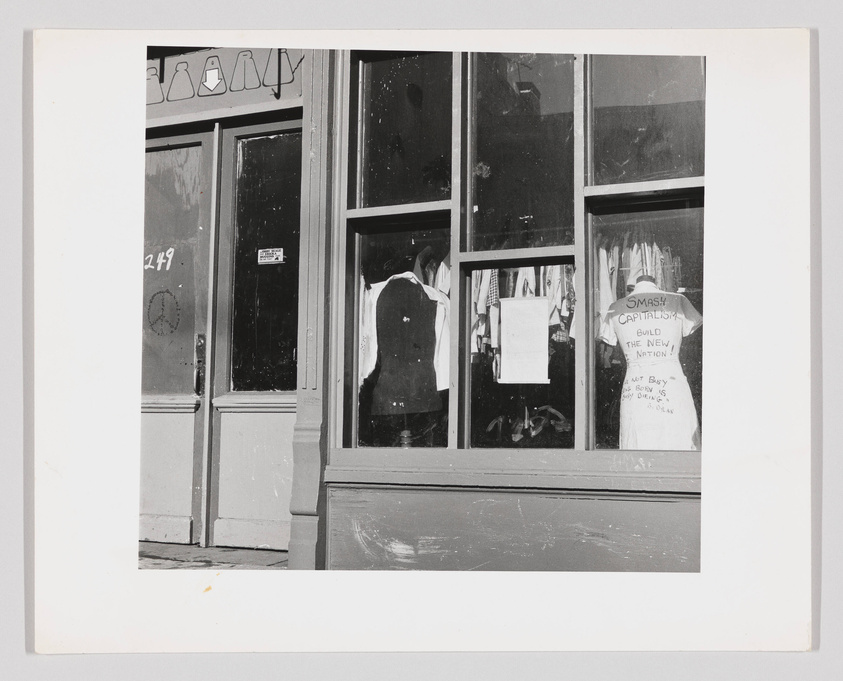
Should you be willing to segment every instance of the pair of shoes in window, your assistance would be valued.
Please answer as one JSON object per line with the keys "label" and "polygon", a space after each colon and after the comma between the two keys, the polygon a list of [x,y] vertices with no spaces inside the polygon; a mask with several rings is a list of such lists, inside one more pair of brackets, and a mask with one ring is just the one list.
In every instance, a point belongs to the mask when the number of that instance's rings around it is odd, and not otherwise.
{"label": "pair of shoes in window", "polygon": [[549,405],[545,405],[537,409],[537,415],[542,412],[547,412],[547,419],[554,428],[557,433],[570,432],[573,427],[570,421],[563,416],[560,412]]}
{"label": "pair of shoes in window", "polygon": [[491,421],[486,428],[486,432],[489,433],[496,429],[497,431],[497,441],[500,442],[502,438],[502,429],[505,418],[502,414]]}
{"label": "pair of shoes in window", "polygon": [[[544,405],[536,409],[535,414],[530,418],[528,407],[524,407],[524,415],[514,421],[510,435],[513,442],[520,442],[526,436],[537,437],[549,423],[557,433],[570,432],[573,427],[570,421],[557,410],[549,405]],[[504,425],[508,420],[504,415],[500,415],[491,421],[486,428],[487,433],[497,432],[497,439],[499,443],[502,439]]]}
{"label": "pair of shoes in window", "polygon": [[[491,421],[486,428],[486,432],[490,433],[496,430],[498,443],[502,441],[502,433],[504,425],[508,420],[505,416],[501,415]],[[524,421],[520,418],[514,422],[510,436],[513,442],[517,442],[524,438],[523,437]]]}

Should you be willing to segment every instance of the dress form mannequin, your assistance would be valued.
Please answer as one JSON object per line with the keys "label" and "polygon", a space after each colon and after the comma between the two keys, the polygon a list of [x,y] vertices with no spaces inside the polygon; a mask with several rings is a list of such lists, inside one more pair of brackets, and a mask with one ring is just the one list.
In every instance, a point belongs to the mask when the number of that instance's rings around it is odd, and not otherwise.
{"label": "dress form mannequin", "polygon": [[620,449],[698,450],[700,446],[699,422],[690,389],[679,360],[679,352],[683,338],[694,332],[702,323],[702,318],[684,295],[659,290],[652,275],[637,276],[633,291],[627,296],[614,302],[609,309],[599,339],[611,346],[620,345],[627,363],[620,404]]}
{"label": "dress form mannequin", "polygon": [[434,365],[436,304],[426,295],[421,286],[406,279],[394,279],[385,287],[378,300],[376,315],[378,344],[380,359],[380,373],[372,395],[371,415],[392,415],[439,411],[443,406],[437,389]]}

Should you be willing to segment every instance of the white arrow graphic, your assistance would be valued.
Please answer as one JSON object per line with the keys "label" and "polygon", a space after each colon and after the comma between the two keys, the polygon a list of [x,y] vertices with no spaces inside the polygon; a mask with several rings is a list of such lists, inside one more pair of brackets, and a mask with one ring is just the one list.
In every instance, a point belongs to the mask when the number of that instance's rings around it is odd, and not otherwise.
{"label": "white arrow graphic", "polygon": [[205,80],[203,85],[211,91],[215,89],[221,81],[219,77],[219,69],[213,68],[215,69],[208,69],[205,74]]}

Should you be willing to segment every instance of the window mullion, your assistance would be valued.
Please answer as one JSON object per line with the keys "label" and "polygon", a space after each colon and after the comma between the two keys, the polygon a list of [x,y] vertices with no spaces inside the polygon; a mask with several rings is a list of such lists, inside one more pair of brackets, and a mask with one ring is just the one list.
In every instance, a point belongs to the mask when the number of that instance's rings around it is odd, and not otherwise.
{"label": "window mullion", "polygon": [[[364,109],[364,104],[368,96],[368,84],[364,77],[364,68],[362,62],[357,62],[356,73],[349,73],[348,78],[357,77],[357,87],[356,136],[356,151],[355,196],[355,208],[363,208],[364,184],[366,177],[366,168],[364,156],[365,150],[366,120]],[[350,71],[350,65],[346,65],[346,69]]]}
{"label": "window mullion", "polygon": [[[349,106],[351,55],[348,50],[336,53],[338,87],[337,92],[337,117],[339,127],[334,144],[335,160],[334,175],[338,180],[335,185],[332,250],[333,272],[341,272],[345,270],[347,246],[347,223],[349,171],[349,137],[350,115]],[[333,386],[342,386],[346,360],[346,343],[351,342],[354,348],[358,342],[356,319],[352,325],[351,339],[345,338],[346,321],[346,290],[347,276],[335,276],[332,283],[333,299],[337,304],[333,305],[334,326],[333,371]],[[344,410],[345,390],[334,389],[334,412],[337,416],[331,438],[336,446],[343,446],[343,433],[348,424],[343,423],[342,418],[351,418],[351,442],[357,443],[357,412],[356,401],[352,401],[351,413],[346,416]]]}
{"label": "window mullion", "polygon": [[575,273],[576,311],[573,322],[576,341],[575,348],[576,381],[575,388],[575,450],[585,450],[591,443],[592,405],[591,401],[593,352],[591,344],[591,300],[589,295],[591,275],[586,217],[585,194],[588,128],[586,120],[587,106],[587,66],[584,55],[576,54],[574,66],[574,187]]}
{"label": "window mullion", "polygon": [[460,429],[460,402],[466,398],[466,381],[461,381],[460,368],[463,358],[460,354],[460,345],[462,310],[460,252],[460,240],[462,224],[460,207],[462,203],[463,187],[462,177],[463,167],[462,125],[463,54],[455,51],[452,62],[452,110],[451,205],[450,222],[451,228],[450,251],[451,255],[450,310],[450,360],[448,432],[448,449],[456,449],[460,443],[458,442]]}

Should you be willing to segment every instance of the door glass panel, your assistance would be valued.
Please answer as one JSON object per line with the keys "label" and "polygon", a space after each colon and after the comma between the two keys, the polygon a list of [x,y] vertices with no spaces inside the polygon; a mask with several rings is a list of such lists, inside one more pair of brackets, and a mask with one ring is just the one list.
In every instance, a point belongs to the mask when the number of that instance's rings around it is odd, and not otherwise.
{"label": "door glass panel", "polygon": [[204,318],[203,307],[207,282],[198,281],[202,269],[195,264],[206,251],[200,248],[200,195],[208,189],[203,184],[201,169],[202,151],[200,145],[181,148],[147,151],[146,158],[144,265],[144,280],[142,390],[146,394],[194,393],[194,372],[195,334],[200,332],[198,321]]}
{"label": "door glass panel", "polygon": [[471,174],[473,193],[471,250],[483,250],[572,244],[574,220],[574,158],[573,112],[574,80],[574,55],[479,53],[473,58],[473,131]]}
{"label": "door glass panel", "polygon": [[703,207],[697,202],[688,201],[661,206],[621,207],[593,214],[595,275],[594,306],[596,311],[595,376],[595,445],[599,448],[666,450],[695,450],[700,448],[702,405],[702,352],[703,274]]}
{"label": "door glass panel", "polygon": [[238,140],[235,188],[235,235],[231,374],[232,390],[239,391],[294,390],[296,382],[301,163],[301,132],[291,132]]}
{"label": "door glass panel", "polygon": [[653,56],[595,56],[592,61],[593,110],[593,179],[595,184],[605,184],[687,177],[704,175],[704,128],[705,62],[703,57]]}
{"label": "door glass panel", "polygon": [[451,175],[451,84],[452,56],[448,53],[398,53],[359,61],[360,86],[359,155],[350,157],[350,164],[359,166],[349,174],[357,179],[357,192],[350,192],[351,208],[357,200],[360,207],[392,205],[450,199]]}

